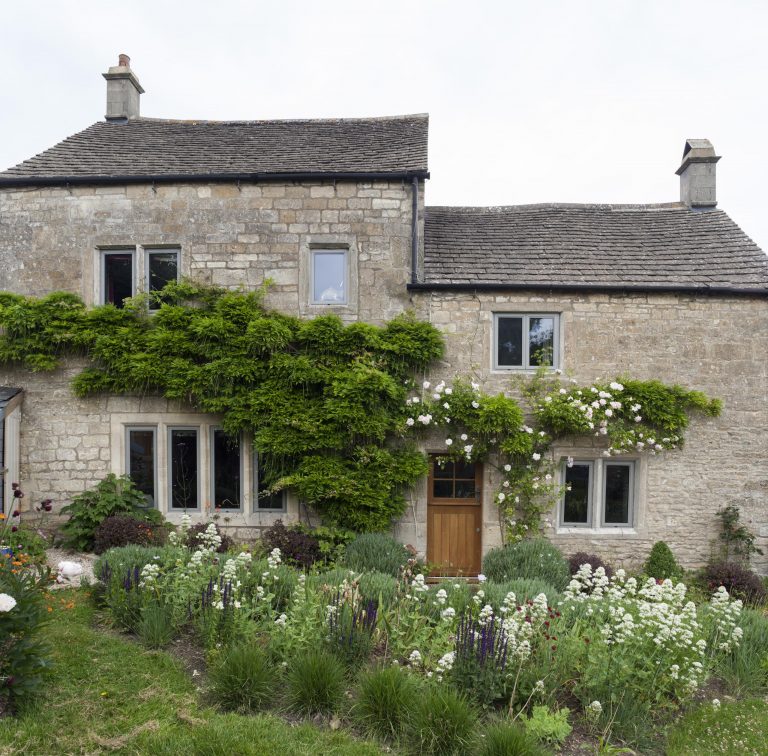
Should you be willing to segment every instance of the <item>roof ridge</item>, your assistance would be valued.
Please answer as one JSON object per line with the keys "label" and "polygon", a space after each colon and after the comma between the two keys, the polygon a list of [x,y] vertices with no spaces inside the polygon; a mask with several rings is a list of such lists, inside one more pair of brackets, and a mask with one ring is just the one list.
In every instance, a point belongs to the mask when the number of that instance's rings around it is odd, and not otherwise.
{"label": "roof ridge", "polygon": [[[168,124],[187,124],[191,125],[204,124],[231,125],[268,124],[295,124],[309,123],[316,124],[327,123],[331,124],[338,123],[364,123],[413,120],[429,120],[429,113],[406,114],[379,116],[312,118],[286,118],[264,119],[187,119],[143,117],[128,120],[128,125],[142,122]],[[96,123],[109,123],[106,121]],[[125,125],[124,122],[117,125]]]}
{"label": "roof ridge", "polygon": [[557,209],[584,209],[607,210],[689,210],[688,206],[680,202],[653,203],[561,203],[549,202],[551,203],[539,203],[508,205],[471,206],[457,206],[429,205],[424,208],[428,211],[453,211],[459,213],[483,212],[492,213],[500,213],[520,210]]}

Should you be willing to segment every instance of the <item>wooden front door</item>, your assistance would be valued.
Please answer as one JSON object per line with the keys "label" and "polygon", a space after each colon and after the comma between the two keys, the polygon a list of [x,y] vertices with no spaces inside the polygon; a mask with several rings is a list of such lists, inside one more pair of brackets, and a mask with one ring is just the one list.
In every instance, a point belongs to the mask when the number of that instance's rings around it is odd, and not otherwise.
{"label": "wooden front door", "polygon": [[458,576],[477,576],[481,567],[481,543],[482,501],[481,497],[482,465],[473,463],[445,461],[442,465],[438,463],[439,456],[433,455],[431,459],[429,479],[427,521],[427,561],[436,566],[435,574]]}

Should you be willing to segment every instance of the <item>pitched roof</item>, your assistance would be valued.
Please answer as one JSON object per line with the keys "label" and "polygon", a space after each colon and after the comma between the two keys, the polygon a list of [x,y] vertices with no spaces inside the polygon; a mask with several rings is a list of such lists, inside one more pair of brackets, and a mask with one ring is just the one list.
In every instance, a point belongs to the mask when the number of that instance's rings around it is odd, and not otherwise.
{"label": "pitched roof", "polygon": [[26,182],[38,184],[63,178],[109,180],[148,178],[263,177],[296,174],[315,174],[325,176],[352,174],[427,174],[428,115],[422,114],[379,118],[320,120],[233,121],[184,121],[141,118],[118,122],[98,122],[34,157],[0,173],[0,184]]}
{"label": "pitched roof", "polygon": [[768,256],[721,210],[698,212],[677,203],[662,205],[591,205],[549,204],[502,207],[427,207],[425,222],[424,285],[535,286],[561,288],[736,289],[768,293]]}

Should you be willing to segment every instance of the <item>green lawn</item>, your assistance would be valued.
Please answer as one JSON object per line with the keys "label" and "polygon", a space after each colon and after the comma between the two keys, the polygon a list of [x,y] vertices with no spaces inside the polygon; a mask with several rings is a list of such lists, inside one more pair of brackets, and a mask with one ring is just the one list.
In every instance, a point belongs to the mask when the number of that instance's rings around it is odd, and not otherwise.
{"label": "green lawn", "polygon": [[0,719],[0,755],[105,753],[128,754],[202,754],[213,756],[235,754],[297,754],[370,755],[382,753],[376,745],[308,724],[293,726],[274,716],[223,715],[201,705],[195,686],[177,661],[164,652],[149,652],[119,636],[93,627],[93,610],[81,593],[57,593],[57,599],[65,595],[75,603],[69,610],[58,600],[52,621],[45,632],[52,649],[54,668],[45,697],[17,719]]}

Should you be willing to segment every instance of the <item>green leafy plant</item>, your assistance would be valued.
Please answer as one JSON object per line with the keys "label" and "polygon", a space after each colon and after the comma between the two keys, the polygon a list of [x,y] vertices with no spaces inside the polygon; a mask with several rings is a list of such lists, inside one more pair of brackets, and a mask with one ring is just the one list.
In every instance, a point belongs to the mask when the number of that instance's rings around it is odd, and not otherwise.
{"label": "green leafy plant", "polygon": [[541,742],[556,744],[562,744],[573,729],[568,720],[570,712],[568,708],[563,708],[553,712],[546,706],[534,706],[530,718],[522,720],[527,732]]}
{"label": "green leafy plant", "polygon": [[347,545],[344,561],[349,568],[358,572],[373,570],[397,577],[401,568],[408,560],[410,556],[406,548],[390,536],[382,533],[366,533],[359,536],[353,541]]}
{"label": "green leafy plant", "polygon": [[764,553],[755,544],[755,535],[740,521],[741,515],[739,507],[734,504],[730,504],[716,512],[721,525],[719,537],[721,548],[720,561],[727,562],[742,562],[748,565],[752,555]]}
{"label": "green leafy plant", "polygon": [[148,649],[159,649],[168,645],[173,638],[177,629],[174,625],[171,608],[159,602],[154,601],[144,606],[141,614],[141,618],[138,623],[137,630],[140,640]]}
{"label": "green leafy plant", "polygon": [[542,580],[552,585],[560,593],[570,582],[570,572],[568,563],[557,547],[543,539],[526,539],[521,541],[491,550],[487,553],[483,561],[483,572],[489,581],[501,583],[520,578]]}
{"label": "green leafy plant", "polygon": [[540,745],[535,737],[519,724],[514,722],[498,722],[488,727],[480,736],[479,756],[546,756],[549,752]]}
{"label": "green leafy plant", "polygon": [[310,651],[301,655],[290,663],[287,680],[287,693],[289,704],[294,710],[304,714],[331,713],[339,707],[343,696],[345,674],[343,665],[334,655],[317,651]]}
{"label": "green leafy plant", "polygon": [[129,477],[110,474],[94,487],[76,496],[70,504],[62,508],[61,512],[69,515],[69,519],[61,528],[66,544],[77,550],[84,551],[93,548],[96,529],[106,518],[120,514],[127,514],[150,523],[163,522],[162,515],[155,510],[147,508],[146,496],[137,489]]}
{"label": "green leafy plant", "polygon": [[659,541],[654,544],[648,557],[643,567],[644,573],[659,580],[670,579],[678,579],[682,576],[683,571],[675,558],[673,553],[667,544],[663,541]]}
{"label": "green leafy plant", "polygon": [[419,693],[419,688],[415,677],[398,667],[392,666],[363,673],[360,678],[358,696],[352,710],[353,717],[364,732],[394,741],[401,735],[405,722],[416,705]]}
{"label": "green leafy plant", "polygon": [[223,651],[209,670],[210,693],[213,700],[223,708],[229,710],[257,711],[265,708],[274,702],[276,675],[263,649],[254,643],[240,642]]}
{"label": "green leafy plant", "polygon": [[470,751],[475,738],[475,730],[478,720],[478,712],[466,697],[446,686],[439,687],[431,686],[420,696],[407,721],[406,732],[408,739],[417,753],[441,755],[464,754]]}

